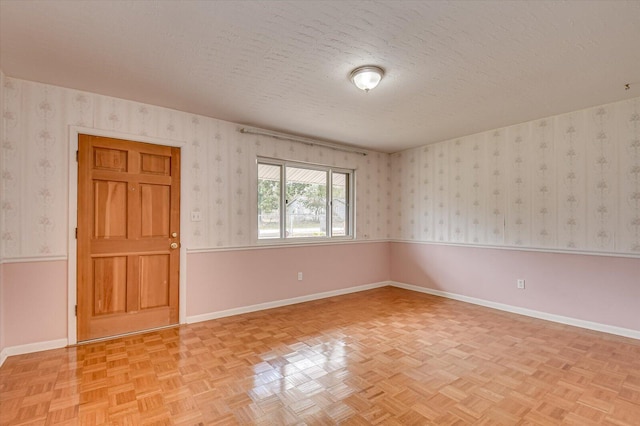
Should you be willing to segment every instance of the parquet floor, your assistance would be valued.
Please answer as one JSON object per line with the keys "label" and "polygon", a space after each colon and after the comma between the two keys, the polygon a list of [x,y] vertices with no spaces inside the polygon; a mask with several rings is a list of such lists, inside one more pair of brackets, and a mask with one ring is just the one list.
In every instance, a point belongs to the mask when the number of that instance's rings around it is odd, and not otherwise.
{"label": "parquet floor", "polygon": [[0,368],[0,424],[5,425],[32,424],[115,425],[208,424],[409,425],[543,425],[566,424],[640,425],[640,341],[579,329],[395,288],[385,288],[74,347],[12,357]]}

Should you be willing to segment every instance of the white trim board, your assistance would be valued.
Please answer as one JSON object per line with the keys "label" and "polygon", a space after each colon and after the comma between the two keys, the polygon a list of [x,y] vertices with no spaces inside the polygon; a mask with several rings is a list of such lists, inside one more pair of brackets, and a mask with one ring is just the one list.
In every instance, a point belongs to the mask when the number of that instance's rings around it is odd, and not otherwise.
{"label": "white trim board", "polygon": [[259,250],[306,247],[306,248],[324,246],[362,244],[389,243],[389,240],[373,239],[368,240],[364,239],[348,239],[350,240],[318,241],[307,241],[303,243],[297,242],[284,242],[276,244],[271,243],[258,243],[253,245],[218,247],[211,247],[191,248],[187,250],[188,254],[237,251]]}
{"label": "white trim board", "polygon": [[20,355],[54,349],[57,349],[66,347],[68,343],[68,339],[58,339],[54,340],[14,346],[4,348],[0,353],[0,366],[2,366],[5,361],[9,356]]}
{"label": "white trim board", "polygon": [[619,327],[568,317],[520,307],[514,306],[477,298],[442,291],[399,282],[391,281],[390,286],[404,289],[460,301],[508,312],[553,322],[582,328],[631,338],[640,340],[640,331],[636,330]]}
{"label": "white trim board", "polygon": [[26,263],[43,262],[63,261],[67,261],[68,259],[66,255],[62,256],[37,256],[33,257],[13,258],[7,258],[0,260],[0,264]]}
{"label": "white trim board", "polygon": [[559,248],[552,248],[530,247],[522,246],[492,245],[482,245],[467,243],[428,241],[410,240],[396,239],[392,238],[387,240],[390,243],[398,243],[424,245],[446,246],[467,248],[484,249],[489,249],[513,251],[535,252],[544,253],[597,256],[631,258],[640,258],[640,254],[627,252],[607,252],[583,250],[574,250]]}
{"label": "white trim board", "polygon": [[292,298],[235,308],[187,317],[187,323],[189,324],[237,315],[280,307],[322,299],[337,296],[364,291],[392,285],[388,280],[381,282],[368,284],[331,291],[318,293]]}

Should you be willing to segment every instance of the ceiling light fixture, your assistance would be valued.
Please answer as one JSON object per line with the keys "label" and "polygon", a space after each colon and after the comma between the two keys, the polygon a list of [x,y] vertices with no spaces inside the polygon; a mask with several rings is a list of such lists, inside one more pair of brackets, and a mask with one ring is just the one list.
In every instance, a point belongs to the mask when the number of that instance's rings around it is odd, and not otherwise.
{"label": "ceiling light fixture", "polygon": [[369,66],[362,66],[355,69],[351,72],[350,77],[355,86],[364,91],[368,93],[372,89],[376,87],[379,83],[384,75],[384,70],[380,67],[368,65]]}

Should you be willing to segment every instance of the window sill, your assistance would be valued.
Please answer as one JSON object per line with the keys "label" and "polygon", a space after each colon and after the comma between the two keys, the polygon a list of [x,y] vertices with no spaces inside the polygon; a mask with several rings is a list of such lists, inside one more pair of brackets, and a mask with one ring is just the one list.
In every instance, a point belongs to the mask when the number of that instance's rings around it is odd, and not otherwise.
{"label": "window sill", "polygon": [[343,237],[321,237],[299,238],[294,238],[282,239],[278,238],[268,239],[259,239],[254,243],[258,246],[278,246],[297,245],[320,244],[329,244],[338,242],[353,241],[356,239],[352,236],[347,236]]}

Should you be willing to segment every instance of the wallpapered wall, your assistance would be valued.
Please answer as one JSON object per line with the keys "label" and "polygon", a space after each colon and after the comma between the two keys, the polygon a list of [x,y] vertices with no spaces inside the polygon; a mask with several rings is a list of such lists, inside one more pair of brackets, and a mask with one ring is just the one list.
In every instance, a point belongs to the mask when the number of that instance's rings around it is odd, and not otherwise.
{"label": "wallpapered wall", "polygon": [[3,91],[4,99],[2,143],[1,255],[5,260],[35,257],[62,257],[67,256],[69,125],[121,132],[132,136],[139,135],[187,142],[189,149],[182,176],[187,182],[188,215],[191,210],[200,210],[204,219],[200,222],[190,222],[189,235],[189,249],[243,246],[253,245],[256,240],[255,155],[288,159],[356,169],[357,236],[361,239],[387,239],[387,209],[378,206],[387,206],[389,155],[373,152],[366,156],[239,133],[236,124],[159,107],[43,84],[5,77]]}
{"label": "wallpapered wall", "polygon": [[397,153],[391,156],[391,237],[395,239],[484,245],[573,250],[631,254],[640,254],[640,97],[624,101],[525,123]]}
{"label": "wallpapered wall", "polygon": [[7,260],[34,257],[67,257],[68,191],[68,125],[116,131],[134,137],[138,135],[182,141],[189,145],[182,177],[186,180],[188,211],[201,210],[203,221],[189,223],[189,249],[247,246],[255,244],[255,155],[355,168],[357,172],[357,235],[359,239],[391,239],[475,244],[479,245],[578,250],[640,255],[640,98],[525,123],[388,155],[375,152],[365,156],[239,133],[236,124],[159,107],[6,77],[2,89],[3,103],[1,209],[0,258]]}

